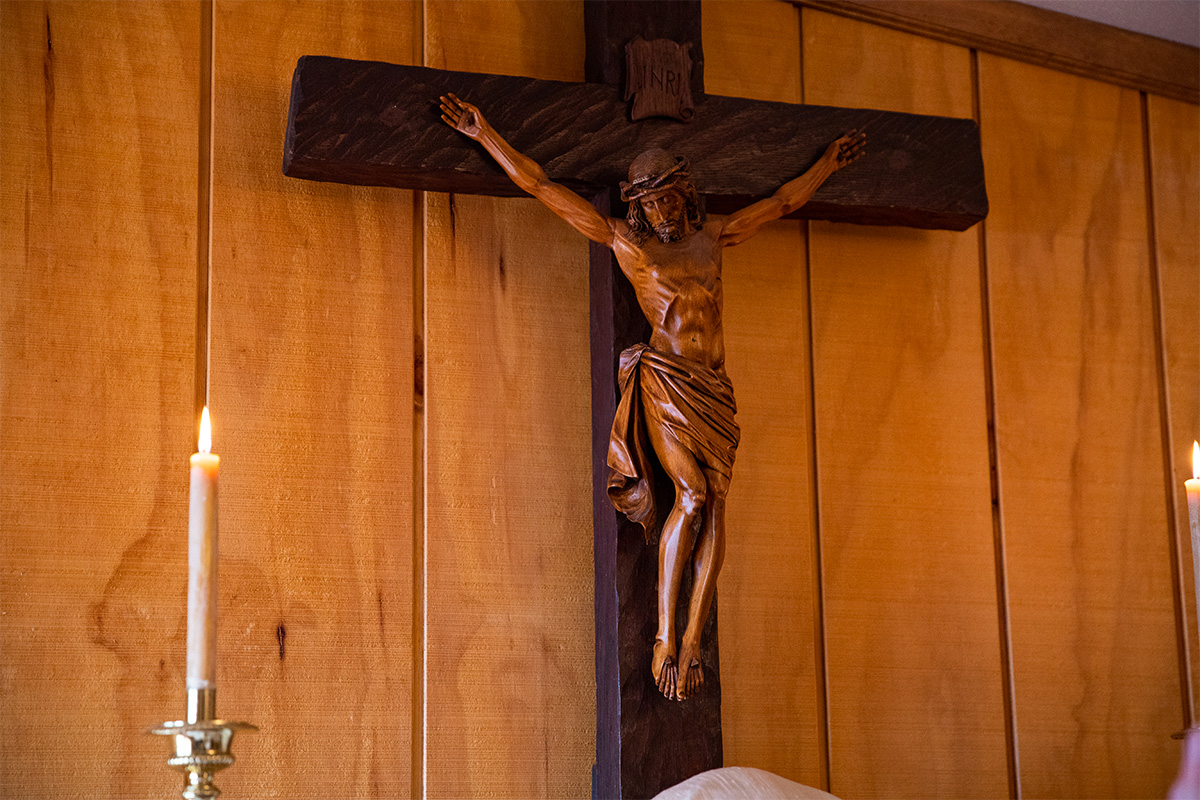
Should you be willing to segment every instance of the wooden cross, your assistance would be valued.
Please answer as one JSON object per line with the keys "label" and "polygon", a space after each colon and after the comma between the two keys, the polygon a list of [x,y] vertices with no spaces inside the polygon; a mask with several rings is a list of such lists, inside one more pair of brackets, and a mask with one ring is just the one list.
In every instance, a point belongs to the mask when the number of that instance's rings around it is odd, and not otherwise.
{"label": "wooden cross", "polygon": [[[301,57],[295,71],[284,156],[284,173],[295,178],[496,196],[523,195],[484,151],[441,122],[436,98],[451,93],[478,104],[498,133],[542,166],[550,178],[588,196],[606,216],[619,202],[613,191],[636,156],[654,146],[689,157],[692,180],[711,212],[727,213],[769,195],[813,164],[832,140],[854,128],[868,132],[868,156],[831,178],[796,216],[861,223],[964,230],[988,213],[978,129],[973,121],[868,110],[797,105],[704,95],[700,0],[589,0],[585,5],[587,84],[458,72],[315,56]],[[715,601],[704,634],[704,663],[713,670],[702,691],[681,704],[662,698],[650,677],[650,646],[656,632],[656,548],[646,547],[641,529],[613,510],[607,492],[609,430],[617,406],[616,357],[625,346],[648,339],[649,328],[609,249],[592,244],[591,256],[597,723],[597,761],[592,774],[594,797],[647,797],[696,773],[722,765],[720,698]],[[626,43],[640,35],[645,40],[669,39],[689,48],[693,109],[687,123],[656,118],[631,122],[622,89]],[[678,608],[687,609],[686,584]]]}

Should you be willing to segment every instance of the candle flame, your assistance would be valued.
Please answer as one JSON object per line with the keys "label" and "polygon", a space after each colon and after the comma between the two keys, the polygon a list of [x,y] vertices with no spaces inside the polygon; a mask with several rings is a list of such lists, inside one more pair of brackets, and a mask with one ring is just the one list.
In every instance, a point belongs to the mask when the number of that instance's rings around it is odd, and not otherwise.
{"label": "candle flame", "polygon": [[202,453],[210,453],[212,448],[212,443],[211,424],[209,412],[206,405],[202,412],[199,435],[198,446],[198,451]]}
{"label": "candle flame", "polygon": [[1196,479],[1200,479],[1200,442],[1194,441],[1192,456],[1193,478]]}

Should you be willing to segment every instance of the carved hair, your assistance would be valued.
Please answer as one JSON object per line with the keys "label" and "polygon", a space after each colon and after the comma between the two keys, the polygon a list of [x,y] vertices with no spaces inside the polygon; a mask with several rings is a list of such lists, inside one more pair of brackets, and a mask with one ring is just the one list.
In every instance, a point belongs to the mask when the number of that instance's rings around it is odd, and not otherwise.
{"label": "carved hair", "polygon": [[[640,198],[629,201],[626,220],[629,226],[631,239],[639,246],[655,233],[653,227],[649,222],[642,208]],[[694,186],[688,181],[681,181],[672,186],[667,190],[678,192],[684,200],[684,211],[688,220],[694,228],[698,230],[702,228],[698,194]]]}

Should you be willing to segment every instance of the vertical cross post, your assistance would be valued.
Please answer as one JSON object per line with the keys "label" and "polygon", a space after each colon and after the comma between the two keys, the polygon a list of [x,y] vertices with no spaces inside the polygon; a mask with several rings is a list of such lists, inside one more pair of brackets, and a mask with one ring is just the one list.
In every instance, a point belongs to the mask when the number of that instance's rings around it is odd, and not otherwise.
{"label": "vertical cross post", "polygon": [[[617,404],[617,357],[625,347],[648,340],[651,332],[630,285],[607,247],[592,244],[590,262],[597,711],[597,761],[592,773],[594,798],[645,798],[700,772],[722,766],[722,753],[716,601],[705,629],[703,660],[709,671],[702,691],[683,702],[667,700],[656,688],[650,669],[651,648],[657,628],[657,546],[646,544],[642,529],[614,510],[607,493],[609,435]],[[696,103],[703,98],[703,55],[700,38],[700,4],[697,0],[683,1],[586,2],[587,81],[623,87],[626,42],[639,35],[646,40],[665,38],[690,47],[693,70],[690,89]],[[612,190],[599,194],[593,202],[604,216],[621,212],[619,196]],[[655,485],[668,491],[659,501],[659,508],[671,507],[670,481],[658,480]],[[678,609],[686,617],[689,580],[685,577]]]}

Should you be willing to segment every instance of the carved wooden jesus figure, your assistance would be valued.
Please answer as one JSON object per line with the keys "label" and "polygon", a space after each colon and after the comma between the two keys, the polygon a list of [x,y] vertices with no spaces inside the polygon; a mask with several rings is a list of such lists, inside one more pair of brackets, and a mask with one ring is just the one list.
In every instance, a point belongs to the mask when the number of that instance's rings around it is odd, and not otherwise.
{"label": "carved wooden jesus figure", "polygon": [[[669,699],[683,700],[699,689],[704,680],[699,640],[710,609],[725,548],[724,510],[739,434],[732,385],[726,375],[722,317],[721,257],[723,248],[746,241],[766,224],[802,207],[829,176],[862,155],[866,135],[853,131],[832,143],[818,162],[802,175],[784,184],[775,194],[721,220],[700,221],[696,189],[690,184],[687,160],[655,149],[636,157],[620,189],[630,208],[626,219],[605,218],[587,200],[547,178],[540,166],[514,149],[489,125],[477,108],[451,94],[440,98],[443,121],[481,144],[515,182],[590,239],[612,249],[653,331],[650,342],[629,348],[620,357],[619,381],[622,393],[609,445],[609,494],[615,506],[649,533],[656,527],[652,456],[675,486],[675,498],[659,537],[658,626],[651,667],[658,689]],[[675,614],[682,574],[690,562],[695,579],[685,629],[677,647]]]}

